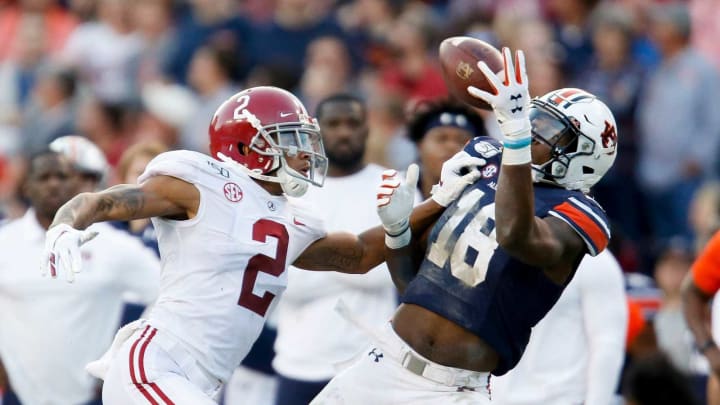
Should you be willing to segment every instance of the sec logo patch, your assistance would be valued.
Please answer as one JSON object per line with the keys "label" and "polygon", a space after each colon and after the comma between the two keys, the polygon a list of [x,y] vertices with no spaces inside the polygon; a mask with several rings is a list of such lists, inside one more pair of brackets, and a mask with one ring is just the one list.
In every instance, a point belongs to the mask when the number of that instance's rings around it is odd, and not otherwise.
{"label": "sec logo patch", "polygon": [[225,184],[223,188],[225,197],[232,202],[239,202],[243,197],[243,192],[239,186],[234,183],[230,182]]}
{"label": "sec logo patch", "polygon": [[482,169],[482,177],[485,178],[490,178],[496,175],[498,171],[497,165],[493,165],[491,164],[486,166]]}

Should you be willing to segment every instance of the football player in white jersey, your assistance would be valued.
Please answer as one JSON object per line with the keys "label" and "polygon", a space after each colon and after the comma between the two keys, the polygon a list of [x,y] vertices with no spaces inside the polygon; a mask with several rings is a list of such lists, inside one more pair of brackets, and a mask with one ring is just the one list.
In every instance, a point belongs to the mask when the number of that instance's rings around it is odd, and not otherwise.
{"label": "football player in white jersey", "polygon": [[37,271],[37,260],[45,245],[45,233],[59,207],[75,195],[80,187],[74,168],[66,157],[47,149],[32,157],[23,190],[32,205],[23,217],[6,223],[0,230],[0,303],[0,354],[8,375],[12,392],[6,393],[6,403],[61,405],[99,403],[99,382],[85,372],[85,364],[103,354],[118,328],[125,293],[131,292],[143,304],[151,303],[157,296],[160,277],[160,264],[155,254],[137,239],[118,230],[107,229],[100,223],[89,230],[102,233],[93,243],[82,248],[81,260],[88,273],[71,288],[41,277]]}
{"label": "football player in white jersey", "polygon": [[[151,161],[136,185],[118,185],[101,192],[81,194],[62,207],[48,232],[43,271],[54,277],[71,275],[80,270],[79,248],[90,236],[84,229],[94,222],[152,217],[158,236],[162,263],[160,295],[148,319],[121,330],[105,359],[110,363],[93,364],[92,373],[106,376],[103,394],[104,404],[212,404],[220,388],[247,353],[260,332],[267,316],[285,287],[287,266],[363,274],[384,260],[383,231],[379,226],[356,236],[349,233],[326,233],[322,222],[297,200],[286,198],[302,196],[310,184],[321,185],[328,166],[317,124],[297,98],[287,91],[272,87],[255,87],[238,93],[222,104],[213,117],[209,127],[211,157],[196,152],[176,151],[162,154]],[[453,195],[453,184],[442,186]]]}

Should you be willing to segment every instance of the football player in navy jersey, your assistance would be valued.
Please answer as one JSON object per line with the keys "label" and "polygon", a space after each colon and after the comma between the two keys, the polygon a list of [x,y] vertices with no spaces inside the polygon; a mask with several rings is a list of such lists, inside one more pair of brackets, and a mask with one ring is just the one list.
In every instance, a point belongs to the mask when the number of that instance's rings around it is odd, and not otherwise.
{"label": "football player in navy jersey", "polygon": [[482,61],[477,65],[496,89],[495,95],[470,86],[468,92],[492,105],[504,137],[503,143],[488,137],[477,137],[444,165],[440,183],[458,179],[469,167],[481,173],[456,201],[434,197],[413,210],[411,191],[414,187],[414,168],[409,168],[406,182],[399,181],[397,173],[388,173],[378,194],[378,213],[385,229],[388,266],[402,295],[402,303],[385,329],[376,333],[376,343],[352,366],[336,377],[312,404],[490,404],[490,375],[502,375],[517,364],[526,346],[533,326],[553,307],[585,254],[596,255],[606,247],[610,236],[606,213],[586,193],[605,173],[615,160],[617,140],[616,123],[608,107],[594,96],[580,89],[560,89],[530,101],[523,52],[518,50],[514,61],[507,47],[503,51],[505,70],[496,76]]}

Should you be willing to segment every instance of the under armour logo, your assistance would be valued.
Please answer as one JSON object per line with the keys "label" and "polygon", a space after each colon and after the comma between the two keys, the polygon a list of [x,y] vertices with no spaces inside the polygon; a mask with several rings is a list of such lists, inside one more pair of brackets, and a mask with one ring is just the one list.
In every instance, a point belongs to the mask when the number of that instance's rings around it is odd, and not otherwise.
{"label": "under armour logo", "polygon": [[377,348],[373,348],[371,352],[368,353],[368,357],[369,356],[371,355],[375,357],[374,361],[379,363],[379,359],[382,358],[383,358],[383,354],[379,352],[376,353]]}
{"label": "under armour logo", "polygon": [[510,95],[510,100],[515,102],[520,105],[511,109],[511,113],[515,114],[514,113],[522,111],[522,107],[521,102],[520,102],[523,96],[522,93],[519,93],[514,95]]}

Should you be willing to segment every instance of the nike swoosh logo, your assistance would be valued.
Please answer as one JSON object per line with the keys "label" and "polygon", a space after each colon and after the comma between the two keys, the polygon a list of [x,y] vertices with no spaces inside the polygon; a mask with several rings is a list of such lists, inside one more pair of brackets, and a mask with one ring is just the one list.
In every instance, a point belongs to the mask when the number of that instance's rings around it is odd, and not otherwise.
{"label": "nike swoosh logo", "polygon": [[297,218],[293,217],[293,222],[295,225],[302,226],[306,226],[305,224],[298,221]]}
{"label": "nike swoosh logo", "polygon": [[281,112],[280,115],[280,117],[284,118],[294,114],[296,113],[291,112],[287,113]]}

